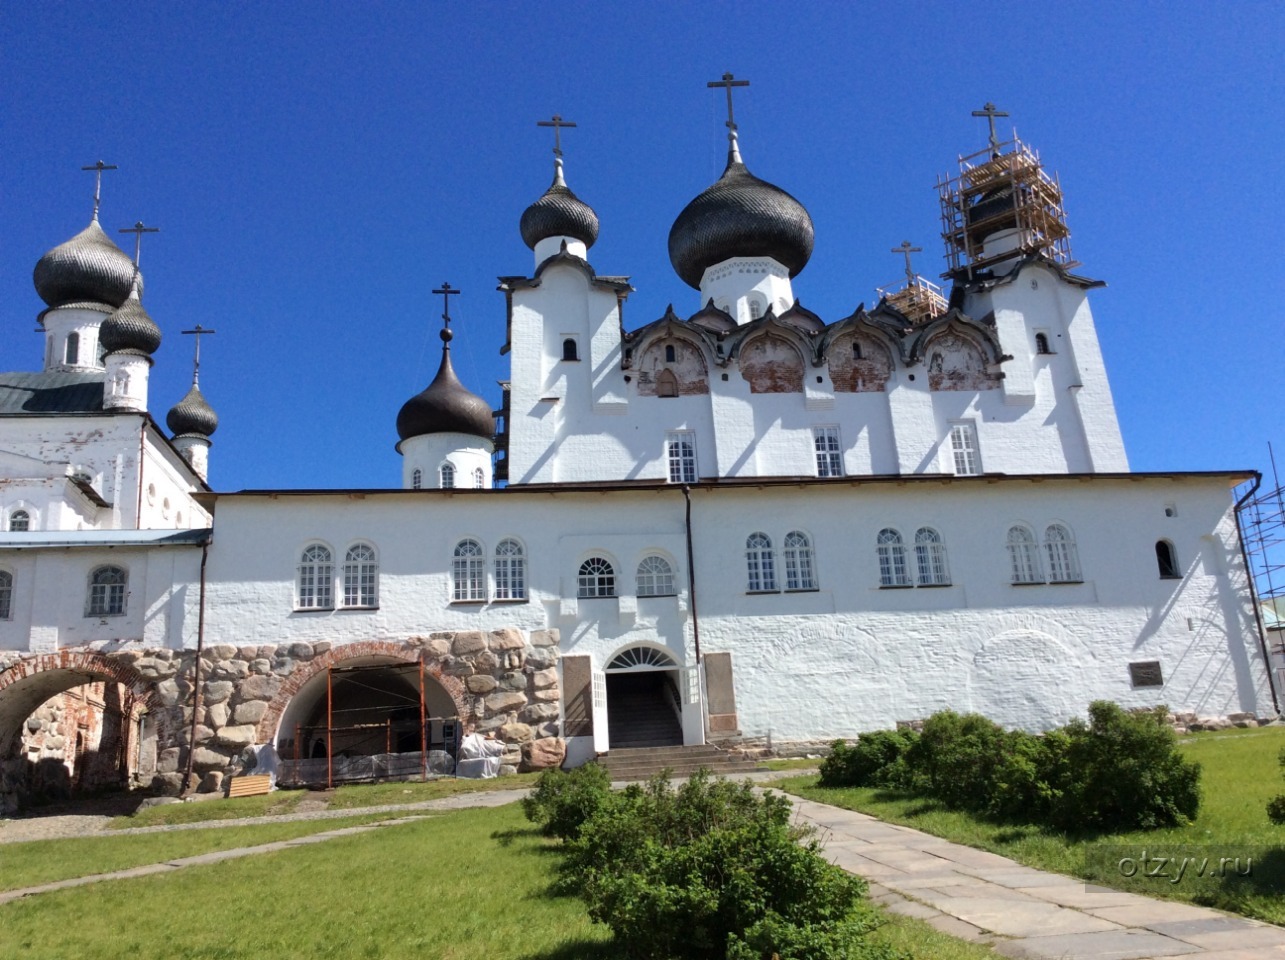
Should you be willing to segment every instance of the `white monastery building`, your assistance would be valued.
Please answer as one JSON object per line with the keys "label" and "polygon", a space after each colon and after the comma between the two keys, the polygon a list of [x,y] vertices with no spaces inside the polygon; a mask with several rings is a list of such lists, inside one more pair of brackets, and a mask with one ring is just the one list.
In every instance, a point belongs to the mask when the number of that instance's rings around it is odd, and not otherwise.
{"label": "white monastery building", "polygon": [[[1210,716],[1279,714],[1230,491],[1252,471],[1130,473],[1088,298],[1101,283],[1073,271],[1059,187],[1025,143],[996,140],[939,184],[949,268],[946,291],[911,272],[871,309],[824,319],[799,304],[814,226],[798,200],[749,172],[731,122],[726,172],[678,213],[668,238],[671,264],[693,291],[690,303],[634,330],[621,326],[627,278],[598,274],[589,259],[599,218],[567,185],[558,149],[552,186],[520,216],[529,270],[501,277],[511,371],[499,412],[466,388],[452,369],[448,286],[441,369],[395,416],[403,474],[389,489],[214,492],[210,442],[218,423],[197,382],[159,425],[149,412],[148,376],[162,332],[145,311],[139,267],[93,222],[35,265],[45,347],[42,370],[0,376],[0,811],[60,779],[74,787],[87,752],[113,753],[120,781],[178,789],[193,773],[213,790],[227,771],[274,767],[283,783],[451,771],[464,733],[496,734],[506,765],[574,764],[642,745],[805,745],[958,709],[1036,731],[1066,722],[1096,698]],[[90,682],[119,702],[115,741],[91,743],[49,721],[51,698]]]}

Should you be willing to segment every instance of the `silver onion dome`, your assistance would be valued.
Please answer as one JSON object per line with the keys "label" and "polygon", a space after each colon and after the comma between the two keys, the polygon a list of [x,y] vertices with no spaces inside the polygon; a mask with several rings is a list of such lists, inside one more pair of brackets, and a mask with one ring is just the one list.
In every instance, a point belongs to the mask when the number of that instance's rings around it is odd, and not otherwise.
{"label": "silver onion dome", "polygon": [[211,436],[217,428],[219,419],[200,391],[198,385],[195,381],[188,393],[167,413],[166,424],[173,435],[195,434],[207,437]]}
{"label": "silver onion dome", "polygon": [[130,349],[150,355],[159,347],[162,337],[160,329],[144,309],[136,292],[104,320],[99,329],[99,341],[106,354]]}
{"label": "silver onion dome", "polygon": [[134,284],[136,272],[135,263],[104,232],[95,218],[86,228],[69,240],[55,247],[42,256],[34,268],[33,279],[37,293],[50,308],[75,303],[91,302],[117,307],[125,303]]}
{"label": "silver onion dome", "polygon": [[541,197],[523,212],[520,223],[520,230],[524,242],[531,250],[542,240],[550,237],[565,236],[577,239],[590,248],[597,239],[599,226],[598,217],[591,207],[579,199],[567,186],[564,178],[561,158],[555,160],[555,176],[552,184]]}
{"label": "silver onion dome", "polygon": [[408,400],[402,407],[397,417],[396,426],[399,437],[402,441],[418,436],[441,433],[459,433],[477,436],[489,440],[493,438],[495,429],[493,412],[485,400],[464,387],[454,372],[450,357],[449,342],[452,335],[448,328],[440,331],[444,344],[442,363],[435,378],[425,390]]}
{"label": "silver onion dome", "polygon": [[717,181],[688,204],[673,223],[668,240],[671,263],[682,280],[698,290],[706,268],[734,257],[771,257],[787,268],[793,278],[807,265],[814,245],[814,227],[809,214],[799,201],[783,190],[750,174],[741,158],[734,140],[725,171]]}

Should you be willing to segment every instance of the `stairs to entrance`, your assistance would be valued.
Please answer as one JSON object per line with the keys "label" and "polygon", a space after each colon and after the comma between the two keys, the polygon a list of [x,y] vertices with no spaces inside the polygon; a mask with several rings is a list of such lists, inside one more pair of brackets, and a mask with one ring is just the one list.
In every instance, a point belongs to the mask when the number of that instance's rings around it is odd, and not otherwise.
{"label": "stairs to entrance", "polygon": [[598,763],[606,768],[613,781],[633,781],[647,779],[667,768],[674,778],[689,776],[703,768],[716,775],[731,777],[759,769],[756,761],[736,760],[714,745],[694,746],[633,747],[619,748],[613,746],[609,752],[598,757]]}
{"label": "stairs to entrance", "polygon": [[611,749],[679,746],[683,743],[681,723],[666,700],[663,674],[657,672],[630,676],[608,676],[608,722],[609,744]]}

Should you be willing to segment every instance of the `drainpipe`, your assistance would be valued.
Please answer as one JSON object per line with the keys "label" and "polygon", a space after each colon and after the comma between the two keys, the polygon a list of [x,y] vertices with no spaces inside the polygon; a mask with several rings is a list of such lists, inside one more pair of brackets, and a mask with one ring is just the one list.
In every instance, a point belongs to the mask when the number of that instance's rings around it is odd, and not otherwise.
{"label": "drainpipe", "polygon": [[1252,568],[1245,543],[1244,530],[1241,521],[1241,510],[1259,489],[1262,479],[1262,474],[1256,471],[1253,487],[1235,503],[1234,511],[1242,560],[1245,566],[1261,651],[1263,656],[1269,689],[1272,697],[1273,707],[1278,715],[1282,712],[1273,677],[1273,668],[1265,637],[1265,631]]}
{"label": "drainpipe", "polygon": [[690,486],[685,484],[682,488],[685,501],[685,518],[686,550],[690,600],[692,619],[695,656],[698,665],[701,661],[701,653],[697,604],[696,582],[694,562],[691,516],[691,509]]}
{"label": "drainpipe", "polygon": [[196,729],[202,704],[201,691],[201,664],[203,655],[206,601],[206,568],[208,557],[209,539],[203,544],[199,580],[198,631],[196,654],[193,675],[193,695],[192,718],[189,733],[189,749],[185,767],[182,796],[186,797],[190,795],[193,788],[192,784]]}

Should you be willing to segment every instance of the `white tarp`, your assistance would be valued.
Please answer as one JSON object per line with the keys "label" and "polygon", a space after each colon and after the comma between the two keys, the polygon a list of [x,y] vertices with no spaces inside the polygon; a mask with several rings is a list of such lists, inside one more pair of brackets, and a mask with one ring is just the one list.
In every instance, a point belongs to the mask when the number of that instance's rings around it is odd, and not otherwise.
{"label": "white tarp", "polygon": [[474,733],[464,737],[459,750],[459,759],[456,765],[456,775],[461,777],[478,778],[493,778],[498,776],[501,763],[500,758],[504,750],[503,743],[495,739],[489,739],[478,733]]}

